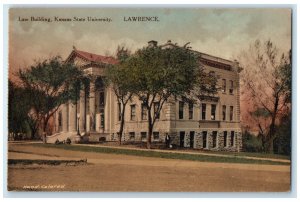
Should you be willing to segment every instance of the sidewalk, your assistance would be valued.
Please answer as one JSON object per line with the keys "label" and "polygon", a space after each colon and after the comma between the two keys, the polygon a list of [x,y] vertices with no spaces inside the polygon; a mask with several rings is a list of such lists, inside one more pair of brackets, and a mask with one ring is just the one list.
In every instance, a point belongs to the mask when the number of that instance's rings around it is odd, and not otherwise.
{"label": "sidewalk", "polygon": [[168,150],[152,149],[133,148],[128,147],[114,146],[95,145],[89,144],[71,144],[74,145],[90,147],[95,147],[108,148],[124,150],[144,151],[158,152],[165,153],[186,154],[198,155],[213,156],[221,157],[236,158],[248,159],[259,160],[267,160],[277,162],[285,162],[290,163],[290,160],[284,159],[266,158],[259,157],[243,156],[230,155],[230,151],[229,154],[220,154],[208,153],[199,151],[195,152],[189,151]]}

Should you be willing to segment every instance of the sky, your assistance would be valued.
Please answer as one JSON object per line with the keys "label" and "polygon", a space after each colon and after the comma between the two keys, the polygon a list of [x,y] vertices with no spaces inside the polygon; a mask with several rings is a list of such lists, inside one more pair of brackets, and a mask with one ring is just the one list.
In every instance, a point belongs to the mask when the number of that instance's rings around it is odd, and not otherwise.
{"label": "sky", "polygon": [[[243,8],[237,9],[185,8],[170,8],[166,9],[162,8],[126,8],[11,8],[9,12],[9,60],[10,74],[21,68],[34,64],[34,60],[46,59],[52,56],[60,55],[64,60],[71,53],[73,45],[80,50],[102,55],[111,55],[115,54],[118,45],[124,45],[133,51],[147,45],[148,40],[156,40],[160,44],[166,43],[169,40],[180,45],[190,42],[190,46],[195,50],[227,59],[234,59],[253,42],[257,39],[264,41],[269,39],[273,41],[281,52],[287,52],[291,47],[291,10],[283,8],[259,8],[249,9]],[[110,18],[112,22],[55,22],[54,17],[65,18],[72,18],[76,17],[81,18],[93,17],[98,18]],[[133,16],[157,16],[160,22],[129,22],[123,20]],[[31,16],[36,17],[52,18],[52,22],[36,22],[30,21]],[[20,20],[28,17],[29,21],[25,22]]]}

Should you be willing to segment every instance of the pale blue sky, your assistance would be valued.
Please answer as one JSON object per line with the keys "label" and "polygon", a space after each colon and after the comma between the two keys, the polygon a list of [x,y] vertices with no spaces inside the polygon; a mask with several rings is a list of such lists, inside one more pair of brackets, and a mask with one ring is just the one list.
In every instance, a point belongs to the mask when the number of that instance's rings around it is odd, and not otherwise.
{"label": "pale blue sky", "polygon": [[[146,45],[148,40],[157,40],[159,44],[164,43],[168,40],[176,41],[180,45],[190,42],[193,49],[227,59],[233,59],[252,42],[256,39],[266,40],[270,39],[283,51],[289,51],[291,44],[291,10],[282,8],[278,9],[263,9],[259,8],[253,9],[205,9],[201,8],[195,9],[190,8],[182,9],[177,9],[173,8],[167,9],[158,8],[152,9],[124,9],[116,8],[112,9],[98,8],[76,8],[64,9],[53,8],[49,9],[31,8],[10,9],[10,32],[9,36],[10,42],[10,67],[13,71],[23,66],[32,64],[34,59],[40,59],[59,54],[65,59],[71,51],[74,44],[78,49],[99,54],[114,54],[118,45],[125,45],[133,50]],[[74,16],[81,17],[110,17],[113,21],[109,23],[97,22],[19,22],[18,17],[29,18],[32,16],[73,18]],[[129,16],[159,16],[159,22],[124,22],[123,18]]]}

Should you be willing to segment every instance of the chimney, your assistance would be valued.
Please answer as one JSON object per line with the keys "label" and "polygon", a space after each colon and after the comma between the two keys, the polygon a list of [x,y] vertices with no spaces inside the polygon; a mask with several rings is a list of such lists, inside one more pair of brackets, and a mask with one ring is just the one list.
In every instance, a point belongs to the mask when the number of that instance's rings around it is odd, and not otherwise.
{"label": "chimney", "polygon": [[148,47],[156,47],[157,45],[157,41],[153,40],[149,41],[148,42]]}

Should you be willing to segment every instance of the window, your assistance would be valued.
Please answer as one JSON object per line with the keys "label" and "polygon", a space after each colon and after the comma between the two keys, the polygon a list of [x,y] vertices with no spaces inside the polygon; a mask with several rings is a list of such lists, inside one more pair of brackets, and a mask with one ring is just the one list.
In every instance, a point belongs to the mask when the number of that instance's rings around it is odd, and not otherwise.
{"label": "window", "polygon": [[118,121],[121,121],[121,103],[118,102],[117,104],[118,106]]}
{"label": "window", "polygon": [[135,140],[135,132],[130,132],[129,135],[130,140]]}
{"label": "window", "polygon": [[216,106],[217,105],[213,104],[211,106],[211,120],[215,120],[216,119],[215,115],[216,117]]}
{"label": "window", "polygon": [[230,106],[230,121],[233,121],[233,106]]}
{"label": "window", "polygon": [[222,120],[225,121],[226,119],[226,105],[223,105],[222,108]]}
{"label": "window", "polygon": [[101,113],[100,115],[101,119],[101,124],[100,126],[103,130],[105,125],[105,121],[104,117],[105,119],[104,113]]}
{"label": "window", "polygon": [[160,103],[158,102],[154,102],[154,114],[158,120],[160,118],[159,107],[160,107]]}
{"label": "window", "polygon": [[230,82],[229,93],[232,94],[233,94],[233,87],[234,89],[233,85],[233,81],[232,80],[228,81]]}
{"label": "window", "polygon": [[226,79],[222,79],[222,92],[225,93],[226,93]]}
{"label": "window", "polygon": [[99,97],[99,103],[100,107],[103,107],[104,105],[104,93],[105,92],[101,91]]}
{"label": "window", "polygon": [[189,119],[193,119],[193,103],[189,103]]}
{"label": "window", "polygon": [[203,147],[203,148],[207,148],[207,131],[203,131],[202,137]]}
{"label": "window", "polygon": [[217,144],[217,131],[213,131],[212,136],[212,141],[213,139],[212,143],[213,143],[212,147],[215,148],[216,148]]}
{"label": "window", "polygon": [[159,140],[159,132],[153,132],[153,136],[154,140]]}
{"label": "window", "polygon": [[224,131],[224,147],[227,147],[227,131]]}
{"label": "window", "polygon": [[143,140],[147,138],[147,132],[141,132],[141,139]]}
{"label": "window", "polygon": [[202,104],[202,114],[201,117],[202,115],[202,120],[206,120],[206,104]]}
{"label": "window", "polygon": [[147,120],[147,105],[146,104],[142,104],[141,107],[142,108],[141,111],[142,114],[141,115],[142,120]]}
{"label": "window", "polygon": [[234,136],[234,131],[231,131],[230,142],[230,146],[233,147],[234,145],[234,138],[235,134]]}
{"label": "window", "polygon": [[210,77],[215,77],[216,76],[215,71],[210,71],[209,74]]}
{"label": "window", "polygon": [[136,116],[136,106],[135,105],[131,105],[131,111],[130,116],[130,120],[135,120]]}
{"label": "window", "polygon": [[183,112],[184,108],[184,102],[180,101],[179,102],[179,119],[183,119],[184,111]]}

